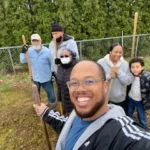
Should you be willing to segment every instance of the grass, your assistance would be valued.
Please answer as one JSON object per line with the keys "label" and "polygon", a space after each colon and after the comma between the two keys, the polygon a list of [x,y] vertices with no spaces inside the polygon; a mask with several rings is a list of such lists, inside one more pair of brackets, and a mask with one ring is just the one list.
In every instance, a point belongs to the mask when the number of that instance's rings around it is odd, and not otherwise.
{"label": "grass", "polygon": [[150,71],[150,58],[149,57],[145,57],[144,59],[145,65],[145,70]]}
{"label": "grass", "polygon": [[[30,80],[27,73],[21,73],[14,76],[15,75],[0,75],[0,79],[4,80],[3,81],[0,85],[0,107],[1,105],[0,114],[1,114],[0,121],[0,150],[42,150],[46,149],[44,136],[43,135],[43,131],[41,122],[39,117],[36,116],[35,111],[34,111],[32,106],[33,102],[31,98],[31,88]],[[50,139],[52,142],[54,146],[55,144],[58,136],[56,132],[49,126],[47,126],[49,131]],[[46,102],[47,101],[46,94],[42,91],[41,96],[45,101]]]}

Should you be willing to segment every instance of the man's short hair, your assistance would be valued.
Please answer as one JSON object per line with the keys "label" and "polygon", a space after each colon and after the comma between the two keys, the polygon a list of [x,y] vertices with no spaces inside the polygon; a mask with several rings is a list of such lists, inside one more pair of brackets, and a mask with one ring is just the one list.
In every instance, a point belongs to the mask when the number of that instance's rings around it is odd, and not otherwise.
{"label": "man's short hair", "polygon": [[90,62],[94,62],[92,63],[96,64],[97,68],[98,67],[100,74],[102,78],[102,80],[103,78],[105,82],[106,80],[106,75],[104,70],[102,66],[98,63],[91,60],[80,60],[79,62],[85,61]]}
{"label": "man's short hair", "polygon": [[99,63],[95,62],[95,63],[98,67],[103,79],[104,79],[105,82],[106,80],[106,75],[104,69]]}

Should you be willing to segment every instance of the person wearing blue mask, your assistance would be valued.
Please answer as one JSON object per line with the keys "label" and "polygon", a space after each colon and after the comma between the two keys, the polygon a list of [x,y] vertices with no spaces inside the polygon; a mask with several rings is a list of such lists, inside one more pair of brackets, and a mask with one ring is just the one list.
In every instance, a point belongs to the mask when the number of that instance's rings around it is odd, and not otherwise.
{"label": "person wearing blue mask", "polygon": [[78,61],[76,58],[76,53],[68,49],[65,49],[61,51],[60,56],[60,65],[58,66],[57,75],[58,92],[58,101],[61,101],[62,102],[63,110],[64,114],[68,116],[71,112],[73,108],[73,106],[70,99],[69,92],[69,88],[68,90],[66,82],[69,81],[71,72],[73,68]]}
{"label": "person wearing blue mask", "polygon": [[32,34],[31,37],[31,43],[32,45],[28,50],[26,46],[24,46],[21,53],[20,54],[20,62],[22,63],[26,63],[26,57],[25,53],[28,53],[29,60],[30,62],[32,73],[32,77],[31,77],[33,81],[37,86],[37,87],[40,94],[40,88],[43,87],[43,88],[47,94],[50,106],[52,106],[52,107],[56,105],[56,100],[53,87],[52,79],[52,75],[54,75],[54,66],[52,57],[50,51],[49,53],[49,49],[43,46],[42,47],[41,40],[42,42],[40,35],[38,34]]}

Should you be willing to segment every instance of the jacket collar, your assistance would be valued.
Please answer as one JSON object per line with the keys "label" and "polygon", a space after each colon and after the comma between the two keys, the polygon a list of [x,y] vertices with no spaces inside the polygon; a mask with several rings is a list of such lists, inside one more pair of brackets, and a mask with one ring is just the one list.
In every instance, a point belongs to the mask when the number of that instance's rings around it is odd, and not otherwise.
{"label": "jacket collar", "polygon": [[[87,128],[80,137],[75,144],[73,150],[75,150],[79,149],[80,146],[85,143],[87,139],[99,129],[110,119],[113,119],[121,116],[125,116],[125,114],[122,108],[118,106],[116,106],[112,104],[110,105],[108,105],[110,109],[106,114],[97,119],[87,127]],[[67,137],[71,127],[74,120],[77,115],[74,110],[73,110],[68,119],[65,125],[62,130],[60,135],[56,146],[56,150],[63,150],[65,149],[65,145]]]}
{"label": "jacket collar", "polygon": [[[107,64],[111,67],[113,67],[114,66],[111,60],[110,59],[110,54],[107,54],[104,58]],[[121,58],[120,58],[115,66],[117,67],[121,67],[120,66],[124,60],[124,59],[121,55]]]}

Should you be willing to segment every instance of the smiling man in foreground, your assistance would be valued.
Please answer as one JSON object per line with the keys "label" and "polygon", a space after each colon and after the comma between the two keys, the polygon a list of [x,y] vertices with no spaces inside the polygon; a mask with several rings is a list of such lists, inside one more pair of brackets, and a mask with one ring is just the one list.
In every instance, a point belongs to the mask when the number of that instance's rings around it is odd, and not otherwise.
{"label": "smiling man in foreground", "polygon": [[150,148],[150,134],[143,129],[138,125],[131,119],[126,116],[122,108],[118,106],[112,105],[107,105],[105,98],[105,93],[106,95],[108,85],[103,68],[98,64],[92,61],[88,61],[84,60],[76,64],[72,71],[70,79],[67,83],[69,89],[71,100],[74,106],[74,110],[68,118],[59,115],[59,113],[52,110],[48,109],[46,105],[42,103],[41,106],[33,105],[38,115],[41,116],[44,121],[53,126],[55,130],[61,132],[56,146],[56,150],[100,150],[98,149],[107,150],[142,150],[140,149],[149,150]]}

